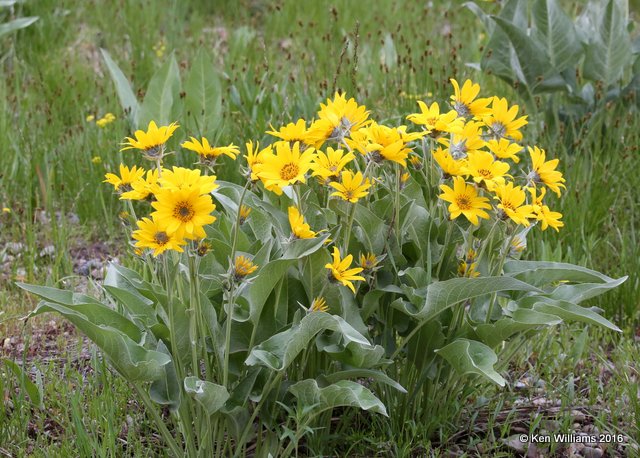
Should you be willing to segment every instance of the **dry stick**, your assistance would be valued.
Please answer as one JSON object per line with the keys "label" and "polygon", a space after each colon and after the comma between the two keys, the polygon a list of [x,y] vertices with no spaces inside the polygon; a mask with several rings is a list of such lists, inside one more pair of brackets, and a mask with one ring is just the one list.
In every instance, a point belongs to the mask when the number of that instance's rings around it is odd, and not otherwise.
{"label": "dry stick", "polygon": [[343,46],[339,59],[335,74],[333,79],[332,86],[331,95],[335,93],[336,89],[337,79],[340,74],[341,69],[343,62],[344,56],[346,52],[348,45],[348,37],[345,37],[344,45]]}

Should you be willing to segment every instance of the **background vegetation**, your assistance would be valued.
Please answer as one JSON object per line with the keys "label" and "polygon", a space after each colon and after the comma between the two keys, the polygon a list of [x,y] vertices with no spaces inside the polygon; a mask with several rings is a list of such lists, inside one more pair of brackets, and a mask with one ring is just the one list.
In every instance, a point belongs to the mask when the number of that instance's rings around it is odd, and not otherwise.
{"label": "background vegetation", "polygon": [[[437,444],[446,449],[514,452],[505,442],[518,427],[539,432],[548,419],[571,425],[579,412],[600,429],[627,435],[630,450],[637,450],[640,421],[637,336],[640,299],[638,242],[640,189],[637,172],[640,118],[635,105],[625,98],[602,104],[595,120],[579,120],[589,127],[569,133],[542,128],[548,107],[542,94],[534,104],[512,85],[467,64],[481,62],[490,34],[473,13],[456,1],[414,2],[388,1],[374,2],[218,1],[102,1],[33,0],[0,9],[0,22],[34,15],[40,18],[26,29],[0,37],[0,204],[10,210],[0,213],[0,353],[22,365],[41,392],[43,404],[26,395],[27,379],[6,370],[0,374],[0,452],[10,455],[41,454],[53,443],[61,455],[155,455],[157,443],[140,406],[129,404],[128,388],[108,371],[98,355],[69,328],[43,318],[23,326],[18,319],[35,305],[12,285],[15,280],[61,285],[83,285],[90,290],[107,257],[128,263],[116,216],[121,205],[108,186],[97,186],[106,171],[115,169],[120,162],[133,163],[127,153],[117,153],[117,144],[131,131],[99,49],[107,49],[142,98],[149,81],[172,51],[184,76],[201,46],[213,54],[220,74],[220,102],[215,124],[219,144],[242,143],[268,127],[302,117],[311,118],[319,102],[339,88],[374,110],[381,121],[399,122],[404,114],[415,111],[416,100],[444,100],[450,94],[449,78],[474,78],[488,94],[500,93],[525,106],[532,121],[528,134],[560,161],[569,188],[556,207],[564,214],[565,228],[559,233],[532,231],[528,254],[533,259],[567,261],[605,272],[612,277],[631,275],[625,284],[592,303],[626,331],[620,337],[597,329],[582,333],[565,326],[536,337],[526,344],[536,357],[517,359],[509,369],[511,388],[507,393],[490,390],[468,406],[476,415],[445,426]],[[353,447],[345,453],[411,452],[411,444],[390,444],[388,437],[362,437],[355,428],[345,433]],[[100,118],[111,111],[117,119],[101,128],[86,116]],[[562,2],[565,10],[578,15],[584,2]],[[482,2],[484,10],[497,14],[501,5]],[[630,18],[637,20],[638,2],[630,2]],[[542,409],[533,401],[544,398]]]}

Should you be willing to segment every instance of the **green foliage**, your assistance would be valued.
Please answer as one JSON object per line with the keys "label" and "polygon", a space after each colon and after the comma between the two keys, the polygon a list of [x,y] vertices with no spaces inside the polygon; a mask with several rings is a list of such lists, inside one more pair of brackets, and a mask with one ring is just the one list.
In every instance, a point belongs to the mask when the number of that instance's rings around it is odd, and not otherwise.
{"label": "green foliage", "polygon": [[[561,8],[559,0],[538,0],[529,3],[521,0],[508,0],[497,16],[487,14],[473,1],[464,4],[480,18],[491,35],[480,62],[480,68],[487,73],[494,74],[518,89],[534,112],[541,95],[548,94],[545,99],[549,112],[546,122],[549,127],[559,130],[558,117],[563,121],[577,122],[587,113],[602,109],[605,102],[633,99],[637,105],[640,101],[637,92],[638,73],[637,69],[638,49],[633,48],[631,35],[633,27],[628,14],[627,0],[592,0],[585,4],[577,18],[573,19]],[[560,101],[556,100],[557,95],[565,95]]]}

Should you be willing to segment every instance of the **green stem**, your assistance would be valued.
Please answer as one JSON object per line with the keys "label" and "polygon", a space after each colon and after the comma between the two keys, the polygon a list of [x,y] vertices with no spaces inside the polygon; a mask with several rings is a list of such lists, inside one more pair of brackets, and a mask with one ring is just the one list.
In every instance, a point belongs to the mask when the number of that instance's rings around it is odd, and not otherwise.
{"label": "green stem", "polygon": [[149,396],[146,392],[134,383],[131,384],[144,404],[147,411],[152,417],[158,428],[161,435],[175,456],[178,457],[184,456],[184,450],[179,447],[173,436],[166,426],[165,422],[158,413]]}
{"label": "green stem", "polygon": [[[515,236],[515,230],[507,238],[501,254],[497,268],[494,275],[499,275],[503,267],[507,257],[510,247],[512,241]],[[485,320],[485,324],[490,322],[495,302],[496,302],[497,294],[495,291],[492,295]]]}

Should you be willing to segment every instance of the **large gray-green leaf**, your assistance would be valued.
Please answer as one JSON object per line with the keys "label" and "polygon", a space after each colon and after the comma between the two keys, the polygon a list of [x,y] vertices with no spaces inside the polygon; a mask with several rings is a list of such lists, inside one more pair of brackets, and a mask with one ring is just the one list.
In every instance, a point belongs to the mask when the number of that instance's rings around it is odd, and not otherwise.
{"label": "large gray-green leaf", "polygon": [[153,120],[158,126],[162,125],[166,125],[175,120],[171,118],[174,104],[180,91],[180,77],[178,65],[173,53],[168,60],[159,68],[153,76],[150,82],[140,110],[139,123],[142,127],[146,127],[149,122]]}
{"label": "large gray-green leaf", "polygon": [[46,300],[66,305],[73,305],[90,303],[101,304],[96,299],[86,295],[50,287],[28,284],[19,282],[15,282],[17,286]]}
{"label": "large gray-green leaf", "polygon": [[389,385],[402,393],[407,393],[407,390],[397,382],[392,379],[383,372],[378,370],[364,369],[350,369],[337,372],[324,376],[325,379],[330,383],[335,383],[342,380],[357,378],[373,379],[377,382]]}
{"label": "large gray-green leaf", "polygon": [[0,37],[12,32],[28,27],[39,19],[36,15],[33,17],[23,17],[15,19],[5,23],[0,24]]}
{"label": "large gray-green leaf", "polygon": [[138,126],[139,103],[132,89],[131,85],[122,71],[105,49],[101,49],[102,56],[108,69],[115,86],[121,106],[126,114],[127,113],[130,123],[135,130]]}
{"label": "large gray-green leaf", "polygon": [[394,302],[394,306],[411,316],[419,320],[428,320],[438,315],[447,309],[460,302],[484,295],[504,291],[513,291],[542,292],[537,288],[514,278],[497,276],[497,277],[463,278],[454,278],[449,280],[432,283],[426,290],[426,299],[422,308],[418,309],[406,301]]}
{"label": "large gray-green leaf", "polygon": [[[91,321],[88,316],[84,314],[82,305],[77,305],[72,308],[56,303],[42,301],[30,315],[31,316],[54,311],[59,313],[71,322],[103,351],[109,358],[115,369],[119,372],[129,381],[143,381],[150,382],[157,379],[163,375],[163,366],[170,362],[171,358],[160,352],[146,349],[137,343],[119,329],[103,324],[98,324]],[[92,318],[97,317],[93,313]]]}
{"label": "large gray-green leaf", "polygon": [[544,44],[546,52],[552,66],[559,72],[572,68],[577,64],[583,51],[580,41],[576,33],[574,25],[571,19],[559,6],[557,0],[537,0],[533,8],[533,17],[535,21],[536,29],[536,35],[540,42]]}
{"label": "large gray-green leaf", "polygon": [[543,313],[556,315],[565,320],[578,321],[602,326],[617,332],[623,332],[617,326],[591,309],[574,304],[570,302],[542,297],[539,301],[533,304],[532,309]]}
{"label": "large gray-green leaf", "polygon": [[546,89],[563,86],[564,81],[553,69],[545,51],[538,42],[531,37],[527,35],[526,30],[501,17],[495,16],[494,19],[499,27],[503,30],[513,46],[514,52],[512,55],[511,64],[519,80],[533,90],[544,83]]}
{"label": "large gray-green leaf", "polygon": [[[150,387],[149,392],[151,399],[155,402],[162,405],[168,405],[171,411],[175,411],[179,408],[181,400],[181,394],[180,383],[178,379],[176,369],[173,360],[163,367],[163,375],[153,382]],[[170,352],[162,340],[158,340],[157,351],[171,357]]]}
{"label": "large gray-green leaf", "polygon": [[214,67],[212,58],[204,48],[200,48],[193,62],[188,76],[185,83],[184,89],[186,93],[184,109],[188,119],[195,119],[195,125],[203,135],[215,130],[222,118],[221,113],[221,88],[219,79]]}
{"label": "large gray-green leaf", "polygon": [[221,409],[225,403],[229,398],[229,394],[227,390],[224,386],[201,380],[196,377],[191,376],[184,379],[184,387],[187,394],[195,399],[204,408],[208,415],[212,415]]}
{"label": "large gray-green leaf", "polygon": [[[304,349],[309,347],[318,333],[326,330],[330,330],[341,334],[343,341],[347,344],[352,343],[369,348],[375,348],[367,339],[340,317],[323,312],[314,312],[307,315],[297,324],[286,330],[271,337],[252,349],[245,363],[251,366],[259,364],[278,371],[285,370]],[[374,354],[379,360],[380,355]]]}
{"label": "large gray-green leaf", "polygon": [[540,286],[560,281],[583,282],[593,282],[608,283],[616,281],[610,277],[596,271],[572,264],[555,262],[541,261],[532,261],[510,260],[505,263],[504,269],[505,274],[536,286]]}
{"label": "large gray-green leaf", "polygon": [[344,380],[339,381],[326,387],[320,388],[316,380],[311,379],[307,379],[293,385],[288,389],[298,400],[304,406],[309,406],[316,405],[317,411],[323,411],[342,406],[357,407],[363,410],[379,413],[385,416],[388,416],[384,405],[371,391],[360,384],[352,381]]}
{"label": "large gray-green leaf", "polygon": [[502,376],[494,370],[493,366],[497,361],[497,357],[491,348],[480,342],[467,339],[458,339],[437,351],[438,354],[447,360],[456,371],[463,375],[471,373],[480,375],[501,386],[505,386],[506,382]]}
{"label": "large gray-green leaf", "polygon": [[606,87],[620,79],[626,66],[632,64],[631,43],[629,33],[627,29],[627,16],[616,0],[609,0],[599,21],[596,34],[590,38],[583,67],[585,77],[594,81],[602,81]]}
{"label": "large gray-green leaf", "polygon": [[505,317],[493,323],[487,324],[481,324],[476,327],[476,331],[481,340],[490,347],[494,347],[503,342],[516,333],[538,328],[541,326],[553,326],[561,323],[562,319],[559,316],[530,309],[518,309],[509,317]]}

